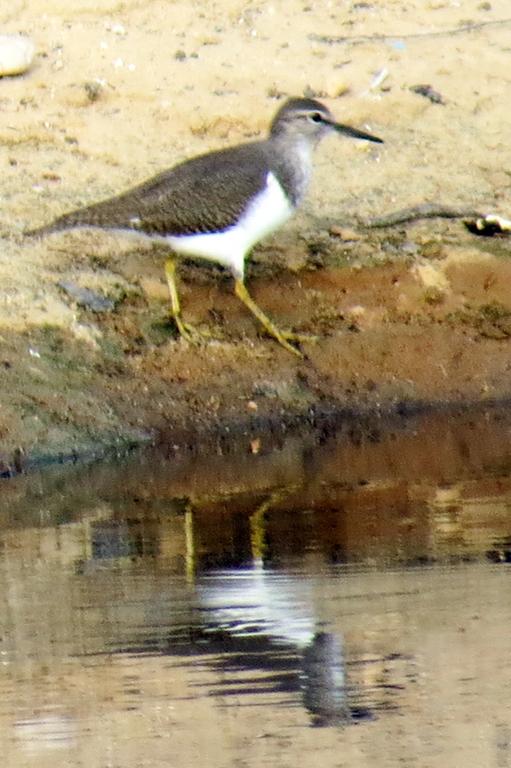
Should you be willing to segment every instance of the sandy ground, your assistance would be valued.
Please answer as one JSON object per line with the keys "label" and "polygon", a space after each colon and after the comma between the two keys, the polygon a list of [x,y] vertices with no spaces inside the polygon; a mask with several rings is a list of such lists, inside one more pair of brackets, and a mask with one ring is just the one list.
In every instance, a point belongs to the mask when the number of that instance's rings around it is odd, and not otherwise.
{"label": "sandy ground", "polygon": [[[360,220],[423,202],[439,202],[508,214],[511,159],[509,140],[511,21],[508,3],[385,0],[379,3],[329,2],[244,3],[233,0],[200,3],[79,0],[14,0],[0,11],[0,33],[25,33],[34,39],[38,54],[28,74],[0,80],[0,159],[2,174],[0,217],[0,428],[1,468],[12,466],[17,447],[30,454],[80,451],[99,442],[122,442],[163,431],[170,440],[181,427],[207,428],[262,417],[303,413],[317,404],[354,407],[389,407],[403,402],[493,399],[508,396],[511,390],[509,343],[511,320],[509,243],[470,236],[459,221],[430,220],[383,230],[367,230]],[[196,349],[181,342],[164,322],[166,301],[161,255],[99,234],[71,233],[38,242],[24,238],[22,232],[76,206],[111,195],[191,155],[263,135],[281,97],[303,93],[323,99],[339,119],[372,131],[386,140],[383,147],[330,138],[318,149],[315,179],[304,209],[284,230],[255,251],[247,277],[253,294],[279,324],[320,335],[319,343],[303,345],[306,358],[301,362],[263,336],[233,294],[230,278],[216,269],[182,265],[182,299],[186,318],[211,332],[211,343]],[[64,280],[110,298],[114,309],[98,313],[83,307],[57,285]],[[409,89],[429,84],[445,102],[439,104]]]}

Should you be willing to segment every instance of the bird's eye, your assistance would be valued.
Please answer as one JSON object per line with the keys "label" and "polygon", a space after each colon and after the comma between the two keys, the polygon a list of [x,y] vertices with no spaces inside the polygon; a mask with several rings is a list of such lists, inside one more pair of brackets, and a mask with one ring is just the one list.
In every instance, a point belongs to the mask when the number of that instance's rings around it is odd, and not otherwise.
{"label": "bird's eye", "polygon": [[322,117],[321,113],[317,112],[315,112],[310,115],[310,120],[315,123],[319,123],[322,122]]}

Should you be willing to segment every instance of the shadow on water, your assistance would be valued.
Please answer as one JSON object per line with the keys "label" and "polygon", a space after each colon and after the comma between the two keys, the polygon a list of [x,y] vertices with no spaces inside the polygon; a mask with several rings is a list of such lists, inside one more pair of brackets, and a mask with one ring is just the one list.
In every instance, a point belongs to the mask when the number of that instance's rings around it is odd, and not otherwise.
{"label": "shadow on water", "polygon": [[[309,723],[318,726],[369,723],[404,712],[419,689],[420,634],[413,634],[418,615],[431,622],[458,583],[468,583],[464,569],[477,568],[477,583],[511,560],[511,417],[503,410],[468,414],[425,416],[394,423],[346,424],[332,438],[321,434],[289,437],[279,445],[265,444],[265,434],[184,454],[172,448],[148,451],[117,464],[58,470],[17,478],[2,487],[0,531],[0,565],[2,654],[17,676],[2,688],[4,714],[17,714],[17,723],[32,723],[30,705],[20,706],[19,681],[34,661],[46,668],[65,663],[79,672],[109,663],[137,663],[146,682],[154,677],[143,666],[158,663],[157,679],[184,673],[187,683],[160,695],[187,706],[206,698],[222,709],[262,708],[307,714]],[[30,697],[41,681],[25,680],[20,688]]]}

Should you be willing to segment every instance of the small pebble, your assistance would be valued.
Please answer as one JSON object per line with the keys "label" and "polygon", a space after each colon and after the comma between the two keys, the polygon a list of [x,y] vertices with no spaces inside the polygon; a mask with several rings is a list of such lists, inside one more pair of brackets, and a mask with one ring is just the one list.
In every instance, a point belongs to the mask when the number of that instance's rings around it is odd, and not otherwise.
{"label": "small pebble", "polygon": [[257,395],[270,398],[274,398],[279,395],[278,388],[273,382],[269,381],[261,381],[254,383],[253,390],[252,390],[254,395]]}
{"label": "small pebble", "polygon": [[383,68],[377,71],[374,75],[369,86],[369,90],[375,90],[381,87],[381,86],[388,77],[389,75],[389,71],[385,66]]}
{"label": "small pebble", "polygon": [[445,105],[445,101],[440,93],[432,88],[431,85],[425,84],[420,84],[409,87],[411,91],[428,99],[433,103]]}
{"label": "small pebble", "polygon": [[342,227],[337,225],[332,225],[329,230],[329,234],[334,237],[336,237],[344,241],[357,241],[362,239],[361,235],[355,231],[346,227]]}
{"label": "small pebble", "polygon": [[87,97],[90,102],[94,102],[98,100],[102,92],[103,88],[102,83],[97,80],[93,81],[88,81],[83,84],[84,89]]}
{"label": "small pebble", "polygon": [[324,90],[315,90],[312,86],[308,85],[303,89],[303,98],[324,98],[329,96]]}
{"label": "small pebble", "polygon": [[19,35],[0,35],[0,76],[9,76],[21,74],[27,71],[31,65],[35,54],[35,47],[32,41],[27,37]]}
{"label": "small pebble", "polygon": [[89,289],[79,286],[71,281],[61,280],[57,284],[62,290],[75,300],[77,304],[94,312],[109,312],[114,309],[115,304],[112,300],[97,293]]}
{"label": "small pebble", "polygon": [[119,36],[124,36],[126,35],[126,31],[125,27],[121,24],[120,23],[116,23],[111,26],[110,31]]}
{"label": "small pebble", "polygon": [[366,315],[366,308],[361,305],[354,305],[346,310],[346,314],[355,321],[359,320]]}

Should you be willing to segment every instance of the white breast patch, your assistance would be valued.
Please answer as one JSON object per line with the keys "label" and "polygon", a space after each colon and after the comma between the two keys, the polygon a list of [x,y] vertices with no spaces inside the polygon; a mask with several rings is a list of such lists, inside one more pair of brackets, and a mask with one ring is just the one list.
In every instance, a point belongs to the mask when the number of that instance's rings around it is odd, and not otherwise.
{"label": "white breast patch", "polygon": [[165,239],[176,253],[198,257],[216,262],[229,269],[239,278],[243,277],[245,257],[253,246],[257,242],[280,227],[294,213],[294,208],[288,199],[274,174],[269,172],[266,179],[266,185],[250,203],[236,225],[220,232],[194,235],[167,236]]}

